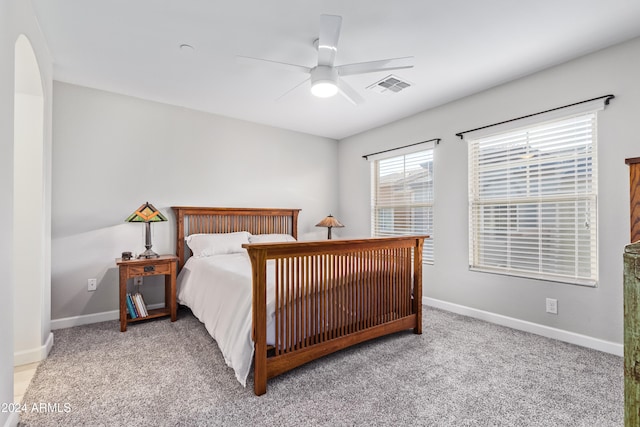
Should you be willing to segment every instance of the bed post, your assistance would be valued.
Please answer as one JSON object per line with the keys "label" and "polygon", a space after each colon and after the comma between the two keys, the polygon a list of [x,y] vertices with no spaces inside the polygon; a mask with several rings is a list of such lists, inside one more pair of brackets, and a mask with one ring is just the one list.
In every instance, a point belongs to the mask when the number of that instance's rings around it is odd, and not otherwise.
{"label": "bed post", "polygon": [[180,271],[184,264],[184,247],[185,243],[184,238],[184,215],[183,210],[179,207],[172,207],[176,218],[177,227],[176,229],[178,238],[176,244],[176,253],[178,257],[178,271]]}
{"label": "bed post", "polygon": [[424,241],[423,238],[417,238],[415,247],[414,248],[414,295],[413,308],[416,315],[416,326],[414,329],[414,334],[422,334],[422,270],[423,272],[422,263],[422,254]]}
{"label": "bed post", "polygon": [[292,228],[291,233],[293,237],[297,240],[298,238],[298,221],[299,209],[297,209],[292,211]]}
{"label": "bed post", "polygon": [[267,348],[266,339],[267,329],[266,324],[267,320],[266,305],[266,254],[265,250],[256,249],[248,251],[252,264],[253,286],[252,314],[253,338],[255,344],[254,357],[254,391],[255,395],[262,395],[266,393],[267,383]]}

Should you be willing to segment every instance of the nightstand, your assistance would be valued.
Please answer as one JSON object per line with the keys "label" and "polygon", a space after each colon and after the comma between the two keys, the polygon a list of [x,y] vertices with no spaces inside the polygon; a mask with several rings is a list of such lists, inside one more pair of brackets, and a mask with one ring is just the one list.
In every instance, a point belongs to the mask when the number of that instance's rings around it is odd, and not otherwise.
{"label": "nightstand", "polygon": [[[120,326],[121,332],[126,331],[127,325],[129,323],[165,316],[171,316],[171,322],[176,321],[177,317],[176,288],[176,277],[178,256],[173,255],[162,255],[157,258],[123,260],[120,258],[115,260],[119,268],[119,282]],[[148,310],[149,315],[141,318],[132,319],[127,313],[126,297],[127,291],[127,282],[129,278],[140,277],[153,276],[156,275],[165,275],[165,307],[151,310]]]}

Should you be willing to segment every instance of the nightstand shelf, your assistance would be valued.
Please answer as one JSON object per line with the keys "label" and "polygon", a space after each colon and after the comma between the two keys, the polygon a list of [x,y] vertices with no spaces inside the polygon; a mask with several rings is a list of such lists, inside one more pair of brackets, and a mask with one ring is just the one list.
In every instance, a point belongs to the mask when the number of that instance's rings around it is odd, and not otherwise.
{"label": "nightstand shelf", "polygon": [[171,314],[169,309],[163,308],[154,309],[148,310],[148,315],[144,317],[140,317],[133,319],[127,314],[126,321],[130,323],[147,320],[160,317],[168,316]]}
{"label": "nightstand shelf", "polygon": [[[172,322],[177,320],[176,286],[177,256],[173,255],[162,255],[157,258],[123,260],[118,258],[116,262],[119,267],[120,328],[122,332],[126,331],[127,324],[161,317],[170,316]],[[132,319],[127,313],[126,299],[127,289],[127,281],[132,278],[139,277],[153,276],[156,275],[165,275],[165,307],[148,310],[148,316]]]}

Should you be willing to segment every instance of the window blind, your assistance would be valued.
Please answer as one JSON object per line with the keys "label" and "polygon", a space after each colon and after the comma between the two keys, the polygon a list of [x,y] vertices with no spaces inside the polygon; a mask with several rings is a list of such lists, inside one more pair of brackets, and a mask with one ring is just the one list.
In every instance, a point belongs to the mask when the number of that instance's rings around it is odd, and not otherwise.
{"label": "window blind", "polygon": [[433,144],[426,149],[422,146],[421,151],[379,159],[372,161],[372,205],[371,212],[372,236],[377,237],[410,235],[414,234],[431,236],[424,241],[423,252],[423,263],[433,263],[433,203],[434,199],[433,186]]}
{"label": "window blind", "polygon": [[596,285],[598,277],[597,246],[597,186],[596,113],[592,111],[500,133],[469,139],[469,250],[470,268],[480,270],[587,285]]}

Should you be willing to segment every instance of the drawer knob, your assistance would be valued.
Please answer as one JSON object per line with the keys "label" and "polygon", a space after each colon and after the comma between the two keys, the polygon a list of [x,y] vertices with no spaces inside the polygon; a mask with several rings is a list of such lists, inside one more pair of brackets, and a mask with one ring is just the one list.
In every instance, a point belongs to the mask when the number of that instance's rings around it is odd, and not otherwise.
{"label": "drawer knob", "polygon": [[154,272],[155,270],[155,265],[152,265],[148,266],[144,266],[144,272],[146,273],[150,272]]}

